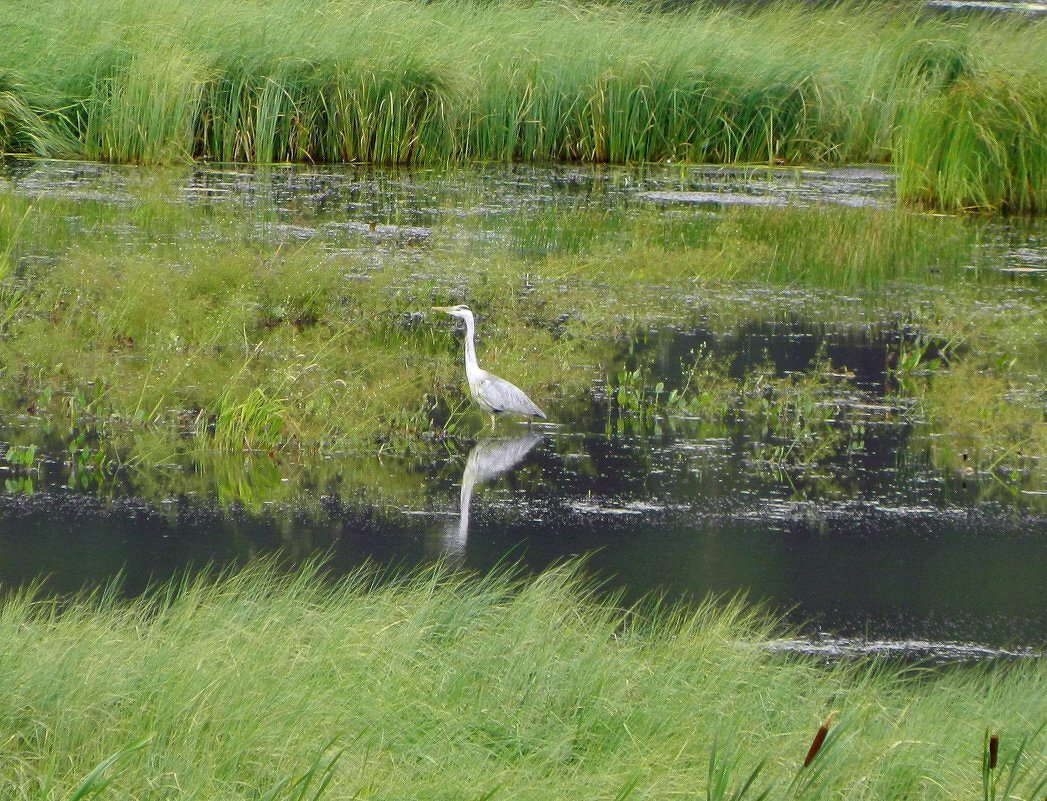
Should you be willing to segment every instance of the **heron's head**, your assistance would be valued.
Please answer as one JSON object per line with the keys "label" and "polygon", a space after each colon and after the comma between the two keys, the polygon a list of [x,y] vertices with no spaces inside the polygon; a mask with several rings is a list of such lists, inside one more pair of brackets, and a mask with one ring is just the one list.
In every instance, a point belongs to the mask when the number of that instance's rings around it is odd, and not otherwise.
{"label": "heron's head", "polygon": [[432,307],[432,310],[443,312],[464,320],[472,318],[472,313],[468,306],[464,304],[459,304],[459,305],[448,307]]}

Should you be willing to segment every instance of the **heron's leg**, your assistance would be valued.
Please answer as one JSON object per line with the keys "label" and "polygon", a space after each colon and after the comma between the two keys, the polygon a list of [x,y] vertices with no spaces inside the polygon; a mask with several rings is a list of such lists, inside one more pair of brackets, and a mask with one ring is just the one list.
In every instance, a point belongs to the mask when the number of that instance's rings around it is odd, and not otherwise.
{"label": "heron's leg", "polygon": [[492,430],[495,428],[496,422],[496,417],[494,413],[490,413],[490,426]]}

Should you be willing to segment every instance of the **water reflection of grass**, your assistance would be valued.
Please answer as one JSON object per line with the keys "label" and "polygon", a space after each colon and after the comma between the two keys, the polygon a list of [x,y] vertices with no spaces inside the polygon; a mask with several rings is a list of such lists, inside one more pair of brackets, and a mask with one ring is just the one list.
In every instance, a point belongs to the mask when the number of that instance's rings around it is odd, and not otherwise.
{"label": "water reflection of grass", "polygon": [[[119,797],[212,798],[232,795],[284,799],[491,797],[537,798],[709,796],[735,792],[756,772],[749,796],[920,799],[974,796],[992,774],[979,769],[985,730],[998,734],[998,770],[1006,777],[1015,761],[1013,797],[1032,798],[1046,774],[1042,725],[1047,713],[1043,662],[919,673],[885,664],[827,664],[762,648],[776,632],[770,621],[738,604],[705,605],[695,611],[652,604],[626,610],[589,593],[569,568],[524,581],[455,578],[438,569],[402,581],[376,582],[366,573],[332,586],[307,571],[281,578],[257,566],[218,584],[200,578],[136,602],[119,602],[109,593],[73,602],[45,602],[21,594],[0,603],[3,686],[18,688],[0,708],[12,731],[0,780],[4,798],[69,797],[96,766],[119,754],[98,777]],[[837,712],[821,749],[807,768],[800,768],[816,730],[831,712]]]}

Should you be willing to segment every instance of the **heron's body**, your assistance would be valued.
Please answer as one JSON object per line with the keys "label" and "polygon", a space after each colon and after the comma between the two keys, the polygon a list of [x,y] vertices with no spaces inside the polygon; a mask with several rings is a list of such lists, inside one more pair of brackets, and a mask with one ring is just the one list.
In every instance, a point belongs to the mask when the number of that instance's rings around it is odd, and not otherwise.
{"label": "heron's body", "polygon": [[513,384],[479,367],[475,351],[475,328],[473,314],[467,306],[461,305],[453,307],[432,307],[436,310],[444,312],[463,320],[466,326],[465,349],[465,364],[467,381],[472,399],[483,410],[491,415],[491,422],[493,427],[497,415],[506,413],[520,415],[531,418],[545,419],[545,414],[530,399],[524,392]]}

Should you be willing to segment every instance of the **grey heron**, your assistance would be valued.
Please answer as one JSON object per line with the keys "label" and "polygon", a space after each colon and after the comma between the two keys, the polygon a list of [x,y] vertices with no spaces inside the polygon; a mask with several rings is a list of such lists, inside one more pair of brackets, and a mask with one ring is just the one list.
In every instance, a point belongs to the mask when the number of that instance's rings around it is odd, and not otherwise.
{"label": "grey heron", "polygon": [[440,311],[463,320],[466,326],[465,349],[465,362],[466,374],[471,396],[475,403],[491,416],[491,428],[495,425],[496,415],[506,413],[521,415],[530,418],[546,419],[546,415],[534,404],[524,392],[513,384],[479,367],[475,352],[475,327],[473,313],[465,304],[451,307],[431,307],[436,311]]}

